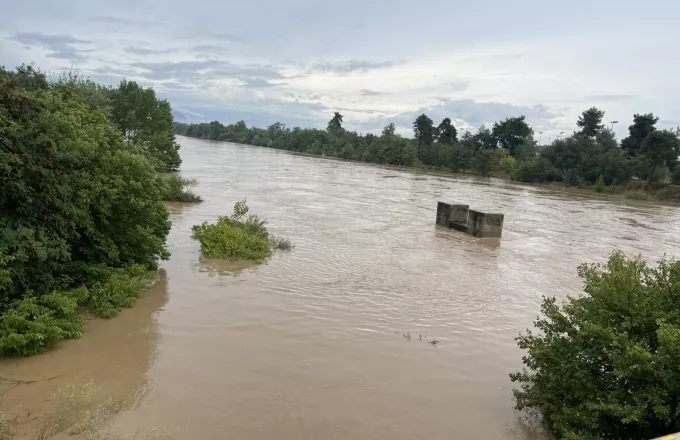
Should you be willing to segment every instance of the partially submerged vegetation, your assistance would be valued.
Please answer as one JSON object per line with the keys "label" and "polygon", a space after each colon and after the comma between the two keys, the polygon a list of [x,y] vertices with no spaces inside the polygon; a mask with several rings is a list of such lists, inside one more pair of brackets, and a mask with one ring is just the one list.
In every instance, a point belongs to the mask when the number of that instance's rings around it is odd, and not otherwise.
{"label": "partially submerged vegetation", "polygon": [[248,214],[249,210],[245,199],[235,203],[233,214],[229,216],[220,216],[215,224],[211,224],[207,222],[192,227],[193,238],[201,242],[201,249],[207,256],[233,260],[250,260],[258,262],[263,262],[271,256],[273,249],[289,250],[293,247],[288,239],[270,236],[265,226],[267,222],[254,214]]}
{"label": "partially submerged vegetation", "polygon": [[[174,437],[170,431],[155,429],[148,432],[139,432],[132,436],[121,434],[115,431],[113,427],[114,418],[128,407],[125,401],[109,398],[102,401],[99,395],[99,388],[92,382],[82,384],[66,383],[60,389],[57,396],[58,402],[56,409],[45,417],[38,429],[35,438],[41,440],[70,437],[91,440],[170,440]],[[14,428],[11,423],[7,422],[4,430],[0,426],[0,440],[5,431],[8,439]]]}
{"label": "partially submerged vegetation", "polygon": [[[226,126],[217,121],[198,124],[174,123],[175,133],[198,138],[222,140],[345,159],[383,164],[422,167],[440,170],[507,177],[516,180],[530,182],[560,182],[569,186],[584,187],[594,185],[601,176],[603,185],[617,187],[638,179],[663,185],[673,183],[680,184],[680,129],[664,130],[655,128],[659,118],[651,114],[635,114],[629,129],[629,136],[619,142],[612,131],[603,125],[604,111],[592,107],[582,113],[577,122],[578,129],[573,134],[550,141],[541,131],[537,135],[523,116],[513,117],[494,123],[492,127],[481,126],[473,133],[466,131],[461,137],[449,118],[444,118],[438,126],[425,113],[418,116],[413,123],[413,139],[397,134],[395,124],[388,124],[379,135],[369,134],[363,135],[343,128],[343,115],[336,112],[325,130],[295,127],[291,129],[278,122],[265,129],[247,126],[243,120]],[[641,191],[650,192],[662,200],[664,193],[646,186]]]}
{"label": "partially submerged vegetation", "polygon": [[541,317],[535,322],[536,332],[528,331],[517,338],[519,347],[528,351],[523,359],[526,369],[510,376],[521,387],[514,390],[517,408],[536,412],[558,439],[649,439],[680,431],[680,261],[664,260],[652,268],[639,258],[630,259],[615,251],[605,265],[581,265],[578,273],[584,280],[584,294],[560,305],[554,297],[544,297]]}
{"label": "partially submerged vegetation", "polygon": [[194,185],[197,183],[194,179],[186,179],[176,174],[160,174],[159,177],[161,181],[161,194],[162,200],[167,201],[187,203],[196,203],[204,201],[201,197],[187,188]]}
{"label": "partially submerged vegetation", "polygon": [[103,87],[75,73],[50,78],[32,66],[22,65],[14,71],[0,70],[0,224],[0,357],[41,353],[61,340],[80,336],[85,322],[82,312],[85,307],[98,316],[111,317],[134,304],[136,297],[153,278],[158,260],[169,256],[165,243],[170,227],[169,216],[161,198],[167,187],[156,173],[177,170],[181,162],[172,130],[172,116],[167,101],[157,99],[153,90],[123,80],[117,88]]}

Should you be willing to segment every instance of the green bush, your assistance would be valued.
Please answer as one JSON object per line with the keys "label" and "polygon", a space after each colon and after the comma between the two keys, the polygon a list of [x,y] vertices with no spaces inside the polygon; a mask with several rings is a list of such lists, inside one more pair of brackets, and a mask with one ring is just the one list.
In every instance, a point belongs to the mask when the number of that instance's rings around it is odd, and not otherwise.
{"label": "green bush", "polygon": [[614,252],[605,265],[580,265],[578,273],[584,280],[584,294],[576,298],[569,298],[561,305],[553,298],[544,298],[541,309],[543,315],[535,322],[536,332],[528,331],[517,338],[519,347],[529,352],[523,359],[526,369],[510,376],[520,387],[514,391],[517,409],[540,411],[545,423],[558,439],[650,439],[680,430],[680,261],[664,260],[652,268],[639,258],[628,259],[620,252]]}
{"label": "green bush", "polygon": [[530,182],[553,181],[559,181],[560,179],[558,172],[550,161],[544,157],[540,157],[523,162],[518,166],[514,176],[517,180]]}
{"label": "green bush", "polygon": [[201,244],[201,250],[208,256],[233,260],[242,259],[264,262],[271,254],[273,248],[289,248],[293,247],[287,239],[276,238],[271,241],[265,226],[266,221],[261,219],[256,215],[247,215],[249,210],[245,199],[235,203],[233,216],[220,216],[215,224],[204,223],[192,227],[193,238],[199,240]]}
{"label": "green bush", "polygon": [[78,312],[78,306],[88,300],[88,289],[80,288],[64,292],[52,293],[38,298],[32,297],[13,302],[0,318],[0,357],[17,356],[28,356],[42,353],[64,339],[80,337],[82,329],[86,321]]}
{"label": "green bush", "polygon": [[161,185],[161,196],[162,200],[167,201],[189,203],[203,202],[202,198],[186,188],[188,186],[195,184],[195,180],[185,179],[176,174],[161,174],[159,178]]}
{"label": "green bush", "polygon": [[500,159],[500,168],[509,175],[511,176],[515,175],[517,168],[517,162],[515,158],[508,155]]}
{"label": "green bush", "polygon": [[604,192],[606,188],[606,185],[604,181],[604,177],[601,173],[601,175],[599,175],[593,187],[596,192]]}
{"label": "green bush", "polygon": [[134,305],[138,296],[143,290],[148,283],[152,281],[155,276],[154,272],[148,270],[142,266],[134,266],[129,268],[113,270],[107,280],[104,282],[94,284],[90,289],[90,300],[89,305],[92,312],[99,316],[106,318],[114,317],[120,313],[123,308],[129,308]]}

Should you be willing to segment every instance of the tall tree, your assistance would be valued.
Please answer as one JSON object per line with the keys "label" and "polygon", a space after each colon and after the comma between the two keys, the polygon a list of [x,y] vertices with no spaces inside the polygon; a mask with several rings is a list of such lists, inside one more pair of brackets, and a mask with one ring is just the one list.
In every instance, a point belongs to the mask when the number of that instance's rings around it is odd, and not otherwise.
{"label": "tall tree", "polygon": [[594,107],[584,111],[576,123],[581,129],[579,133],[586,136],[595,137],[604,127],[602,122],[605,112]]}
{"label": "tall tree", "polygon": [[518,147],[527,139],[531,138],[533,135],[533,131],[528,125],[523,114],[522,116],[508,118],[500,122],[494,123],[492,130],[492,135],[503,148],[507,149],[510,155],[515,156]]}
{"label": "tall tree", "polygon": [[159,171],[177,171],[181,163],[178,151],[180,146],[175,142],[173,127],[173,120],[170,104],[165,100],[158,100],[153,89],[140,87],[136,82],[123,80],[118,88],[111,90],[111,120],[114,124],[123,134],[127,141],[134,143],[143,148]]}
{"label": "tall tree", "polygon": [[332,119],[328,122],[327,131],[333,133],[342,133],[343,131],[342,124],[343,120],[343,116],[338,112],[334,112],[334,115]]}
{"label": "tall tree", "polygon": [[658,122],[659,118],[654,116],[651,112],[646,114],[635,114],[633,124],[629,126],[629,136],[623,139],[621,143],[622,149],[631,157],[636,156],[640,151],[642,143],[647,136],[656,129],[655,124]]}
{"label": "tall tree", "polygon": [[437,141],[441,143],[449,145],[453,145],[457,140],[457,131],[455,127],[451,124],[451,120],[449,118],[445,118],[436,129],[436,133]]}
{"label": "tall tree", "polygon": [[424,146],[431,145],[434,139],[434,128],[432,119],[431,119],[423,113],[417,117],[413,124],[414,136],[418,141],[418,146],[420,150]]}
{"label": "tall tree", "polygon": [[639,154],[646,159],[651,167],[650,178],[653,179],[657,168],[665,165],[672,170],[676,168],[678,161],[678,155],[680,155],[680,140],[674,132],[667,130],[654,130],[647,135],[641,145]]}

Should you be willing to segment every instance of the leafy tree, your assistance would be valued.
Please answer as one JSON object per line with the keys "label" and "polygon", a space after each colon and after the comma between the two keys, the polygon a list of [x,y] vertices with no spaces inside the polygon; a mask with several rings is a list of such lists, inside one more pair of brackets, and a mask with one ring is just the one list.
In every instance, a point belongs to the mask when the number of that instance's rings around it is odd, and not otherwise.
{"label": "leafy tree", "polygon": [[659,118],[654,116],[651,112],[646,114],[635,114],[633,124],[629,126],[629,136],[623,139],[621,143],[621,146],[626,153],[631,157],[636,156],[641,150],[642,143],[647,136],[656,129],[655,124],[658,122]]}
{"label": "leafy tree", "polygon": [[658,167],[666,165],[669,169],[674,170],[678,162],[678,155],[680,155],[680,140],[674,132],[667,130],[654,130],[647,135],[641,145],[639,152],[640,156],[646,159],[651,168],[650,176],[655,176],[655,171]]}
{"label": "leafy tree", "polygon": [[605,112],[594,107],[591,108],[584,111],[576,123],[581,129],[579,133],[585,136],[595,137],[604,127],[602,122]]}
{"label": "leafy tree", "polygon": [[572,439],[649,439],[680,431],[680,301],[680,261],[663,260],[655,267],[649,267],[641,258],[629,259],[619,252],[614,252],[605,265],[583,265],[579,267],[579,276],[584,279],[584,295],[568,299],[561,306],[554,297],[544,297],[541,317],[535,322],[536,332],[528,330],[517,338],[518,346],[528,352],[522,361],[527,369],[510,375],[519,388],[514,390],[517,409],[542,412],[544,422],[557,438]]}
{"label": "leafy tree", "polygon": [[492,136],[503,148],[507,149],[511,156],[515,156],[518,147],[528,139],[533,138],[533,131],[526,122],[524,114],[521,116],[508,118],[500,122],[494,123],[492,130]]}
{"label": "leafy tree", "polygon": [[100,110],[93,112],[78,94],[69,89],[29,92],[0,74],[0,182],[0,206],[4,207],[0,220],[0,250],[13,259],[7,266],[11,274],[11,284],[5,288],[0,299],[0,308],[26,295],[41,295],[74,282],[87,282],[92,267],[120,267],[139,264],[154,268],[157,259],[168,257],[164,242],[170,227],[167,212],[160,199],[160,188],[153,168],[137,146],[125,141]]}
{"label": "leafy tree", "polygon": [[424,114],[419,115],[413,123],[413,129],[415,138],[418,142],[418,146],[419,152],[424,146],[431,145],[434,139],[434,132],[433,121],[428,117]]}
{"label": "leafy tree", "polygon": [[93,110],[103,110],[109,117],[111,113],[111,107],[110,88],[96,83],[83,75],[78,70],[72,69],[67,72],[59,74],[51,75],[49,79],[49,89],[56,89],[64,87],[70,88],[80,95],[90,107]]}
{"label": "leafy tree", "polygon": [[17,66],[15,72],[7,72],[4,68],[0,68],[3,74],[9,77],[10,80],[15,82],[17,86],[24,89],[33,91],[40,90],[47,90],[49,86],[46,75],[41,70],[36,68],[33,64],[24,64]]}
{"label": "leafy tree", "polygon": [[332,119],[328,122],[327,131],[331,133],[342,133],[343,131],[342,122],[343,124],[343,116],[338,112],[334,112],[334,115]]}
{"label": "leafy tree", "polygon": [[451,120],[449,118],[445,118],[439,125],[436,130],[436,138],[438,142],[448,145],[453,145],[457,140],[457,131],[455,127],[451,124]]}
{"label": "leafy tree", "polygon": [[395,135],[396,131],[396,127],[394,123],[390,123],[384,127],[382,131],[382,137],[388,137],[388,138]]}
{"label": "leafy tree", "polygon": [[181,163],[179,155],[179,146],[175,141],[173,129],[173,120],[170,104],[164,100],[158,100],[153,89],[149,88],[145,89],[134,82],[130,82],[123,80],[118,88],[111,91],[111,119],[127,140],[140,146],[151,158],[157,170],[162,171],[177,171]]}

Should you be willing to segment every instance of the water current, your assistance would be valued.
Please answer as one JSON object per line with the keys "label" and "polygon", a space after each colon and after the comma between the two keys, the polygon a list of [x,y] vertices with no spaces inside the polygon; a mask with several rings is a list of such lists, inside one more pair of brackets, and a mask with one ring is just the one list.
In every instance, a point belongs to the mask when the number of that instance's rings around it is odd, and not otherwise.
{"label": "water current", "polygon": [[[137,305],[111,320],[92,319],[81,339],[66,342],[42,356],[0,362],[0,374],[5,391],[2,407],[22,425],[16,438],[29,437],[44,415],[54,406],[56,389],[65,382],[94,380],[104,394],[132,401],[132,407],[117,418],[116,425],[131,432],[160,426],[172,430],[176,439],[510,439],[543,438],[521,424],[513,405],[509,373],[521,368],[521,354],[513,338],[538,315],[542,295],[578,295],[582,285],[575,271],[581,262],[602,262],[615,247],[655,262],[665,254],[676,255],[680,239],[680,211],[668,206],[610,200],[585,193],[462,175],[441,175],[295,155],[278,150],[180,137],[183,175],[199,180],[194,190],[206,200],[196,205],[169,205],[173,226],[168,242],[172,258],[162,263],[162,280],[142,295]],[[251,211],[267,218],[270,232],[290,238],[296,247],[290,252],[278,252],[265,264],[258,267],[203,258],[189,231],[192,225],[231,213],[234,202],[246,196]],[[462,202],[474,209],[505,213],[504,237],[498,245],[434,227],[437,200]]]}

